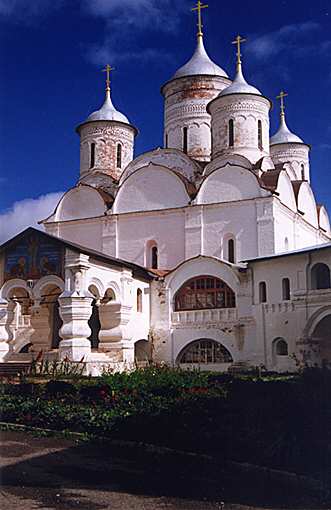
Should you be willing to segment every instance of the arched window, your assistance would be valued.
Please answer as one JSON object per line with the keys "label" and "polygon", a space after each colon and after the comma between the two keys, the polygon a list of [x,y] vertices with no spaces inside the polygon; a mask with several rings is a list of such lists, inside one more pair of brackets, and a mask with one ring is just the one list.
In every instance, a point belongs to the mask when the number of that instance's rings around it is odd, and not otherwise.
{"label": "arched window", "polygon": [[229,144],[229,147],[233,147],[234,145],[234,123],[233,119],[230,119],[228,125]]}
{"label": "arched window", "polygon": [[258,120],[258,146],[260,150],[263,150],[263,136],[262,125],[262,121],[260,120]]}
{"label": "arched window", "polygon": [[311,271],[311,277],[312,289],[318,290],[319,289],[327,289],[331,288],[331,284],[330,271],[329,267],[325,264],[323,263],[318,263],[313,266],[313,267]]}
{"label": "arched window", "polygon": [[233,359],[229,351],[221,344],[213,340],[207,339],[200,339],[189,344],[179,355],[177,360],[179,364],[209,364],[232,363]]}
{"label": "arched window", "polygon": [[117,155],[116,159],[117,163],[117,168],[122,168],[122,146],[119,142],[117,145]]}
{"label": "arched window", "polygon": [[183,151],[186,155],[188,151],[188,129],[189,128],[185,127],[183,129]]}
{"label": "arched window", "polygon": [[199,276],[186,282],[175,295],[175,311],[194,310],[207,309],[230,308],[234,308],[236,305],[235,295],[231,288],[224,282],[217,278],[209,276]]}
{"label": "arched window", "polygon": [[288,356],[288,347],[287,342],[283,339],[279,338],[281,339],[276,339],[274,342],[274,351],[277,356]]}
{"label": "arched window", "polygon": [[289,278],[283,278],[282,283],[282,299],[285,300],[290,300],[290,282]]}
{"label": "arched window", "polygon": [[265,303],[267,300],[267,294],[266,281],[265,283],[264,281],[259,283],[259,302],[261,303]]}
{"label": "arched window", "polygon": [[143,310],[143,305],[142,298],[143,296],[141,288],[137,289],[137,297],[136,295],[137,301],[136,305],[137,307],[137,312],[142,312]]}
{"label": "arched window", "polygon": [[304,164],[301,164],[301,180],[306,180],[305,173],[305,168]]}
{"label": "arched window", "polygon": [[91,143],[90,148],[90,168],[93,168],[95,165],[95,143]]}
{"label": "arched window", "polygon": [[234,239],[229,239],[228,242],[228,261],[232,263],[235,263],[235,243]]}
{"label": "arched window", "polygon": [[157,269],[158,267],[158,250],[157,246],[153,245],[151,249],[151,265],[152,269]]}

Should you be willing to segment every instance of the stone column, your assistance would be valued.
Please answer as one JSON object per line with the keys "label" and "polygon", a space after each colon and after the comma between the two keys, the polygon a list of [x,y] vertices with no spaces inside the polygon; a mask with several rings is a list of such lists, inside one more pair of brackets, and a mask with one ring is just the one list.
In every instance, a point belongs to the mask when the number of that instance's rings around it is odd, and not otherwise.
{"label": "stone column", "polygon": [[10,332],[8,328],[8,302],[5,300],[0,298],[0,362],[4,362],[10,351],[10,346],[8,342],[11,338]]}
{"label": "stone column", "polygon": [[60,308],[59,312],[63,322],[60,332],[62,339],[59,346],[59,355],[60,359],[67,359],[73,361],[87,361],[91,351],[91,343],[88,338],[91,332],[88,321],[92,313],[92,306],[93,296],[86,288],[86,273],[89,268],[88,262],[89,258],[88,256],[81,254],[69,252],[66,256],[65,274],[65,290],[59,297]]}
{"label": "stone column", "polygon": [[123,343],[126,339],[126,326],[130,319],[130,314],[131,308],[123,307],[119,301],[110,301],[107,303],[101,303],[99,310],[99,316],[101,325],[101,329],[99,333],[99,351],[104,352],[111,352],[115,362],[119,362],[124,361],[123,354]]}
{"label": "stone column", "polygon": [[45,352],[50,350],[50,336],[49,313],[48,306],[42,305],[40,301],[36,301],[31,308],[31,327],[33,328],[33,332],[31,336],[31,342],[32,344],[31,351],[39,353],[41,351]]}

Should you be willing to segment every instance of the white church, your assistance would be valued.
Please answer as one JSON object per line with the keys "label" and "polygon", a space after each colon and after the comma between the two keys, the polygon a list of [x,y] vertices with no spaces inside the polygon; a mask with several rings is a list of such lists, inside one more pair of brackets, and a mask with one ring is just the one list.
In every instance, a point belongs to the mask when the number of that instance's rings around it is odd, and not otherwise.
{"label": "white church", "polygon": [[329,218],[324,206],[316,202],[310,183],[309,144],[289,129],[285,118],[284,91],[280,95],[281,109],[279,130],[271,136],[269,125],[270,100],[244,77],[241,58],[241,37],[237,36],[237,70],[233,80],[209,56],[204,46],[201,19],[202,4],[199,0],[197,8],[199,19],[196,50],[188,62],[175,72],[161,89],[164,100],[164,146],[134,157],[134,145],[138,130],[114,105],[111,97],[108,65],[105,100],[100,109],[90,114],[76,129],[80,139],[80,174],[77,184],[63,195],[52,215],[41,221],[45,232],[30,228],[0,246],[0,362],[27,361],[40,355],[51,360],[68,360],[84,362],[88,373],[95,375],[106,369],[126,369],[145,362],[163,363],[173,366],[223,371],[263,367],[271,371],[294,371],[304,364],[321,366],[331,362],[331,238]]}

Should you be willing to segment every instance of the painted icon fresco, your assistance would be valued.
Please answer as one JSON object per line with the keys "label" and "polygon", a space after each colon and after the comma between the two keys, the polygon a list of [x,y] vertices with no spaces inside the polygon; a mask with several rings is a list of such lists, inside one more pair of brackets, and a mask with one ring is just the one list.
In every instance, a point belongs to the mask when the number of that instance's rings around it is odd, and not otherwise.
{"label": "painted icon fresco", "polygon": [[14,246],[7,249],[5,257],[5,280],[14,278],[31,279],[37,279],[47,275],[56,275],[61,277],[63,272],[63,249],[58,243],[37,234],[32,234],[22,238]]}

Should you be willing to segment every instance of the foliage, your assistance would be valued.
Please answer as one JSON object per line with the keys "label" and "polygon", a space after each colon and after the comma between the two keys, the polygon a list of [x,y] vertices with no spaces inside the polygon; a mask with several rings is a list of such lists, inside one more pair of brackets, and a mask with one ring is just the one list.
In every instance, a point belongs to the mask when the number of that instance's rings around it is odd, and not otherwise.
{"label": "foliage", "polygon": [[331,428],[331,371],[310,369],[297,376],[264,374],[260,373],[236,377],[230,375],[175,369],[149,367],[129,373],[116,373],[98,378],[84,378],[67,381],[55,379],[45,383],[36,384],[27,382],[16,385],[3,385],[0,400],[3,421],[53,429],[83,432],[92,435],[149,442],[174,448],[211,453],[222,458],[255,463],[301,472],[317,474],[327,472],[331,463]]}

